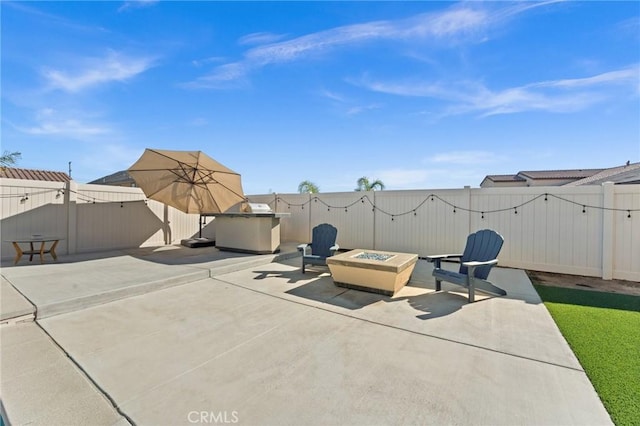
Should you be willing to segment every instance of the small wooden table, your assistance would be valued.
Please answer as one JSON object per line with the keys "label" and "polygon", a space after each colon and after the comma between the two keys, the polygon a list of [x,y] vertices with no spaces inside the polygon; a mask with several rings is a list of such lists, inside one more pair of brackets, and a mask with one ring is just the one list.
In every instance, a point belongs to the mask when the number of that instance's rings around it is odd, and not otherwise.
{"label": "small wooden table", "polygon": [[332,256],[327,258],[327,264],[331,272],[335,284],[339,286],[378,293],[392,296],[400,289],[407,284],[415,267],[418,258],[417,254],[359,249]]}
{"label": "small wooden table", "polygon": [[[57,256],[55,250],[59,242],[63,238],[55,237],[33,237],[29,238],[12,240],[6,240],[12,243],[16,251],[16,255],[14,265],[18,263],[22,256],[25,254],[29,254],[29,261],[32,261],[34,255],[39,255],[41,263],[44,263],[44,254],[49,253],[54,260],[57,260]],[[29,244],[29,249],[23,250],[20,246],[20,244]],[[46,243],[50,243],[52,243],[48,249],[46,247]],[[40,243],[40,248],[37,248],[33,245]]]}

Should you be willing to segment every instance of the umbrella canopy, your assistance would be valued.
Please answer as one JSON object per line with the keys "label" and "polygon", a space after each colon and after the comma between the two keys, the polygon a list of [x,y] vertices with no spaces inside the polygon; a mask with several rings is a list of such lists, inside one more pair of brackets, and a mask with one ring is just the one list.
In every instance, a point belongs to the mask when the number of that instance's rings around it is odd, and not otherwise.
{"label": "umbrella canopy", "polygon": [[186,213],[204,214],[209,213],[221,213],[238,203],[246,200],[242,188],[240,175],[200,151],[181,151],[146,149],[143,155],[128,169],[129,173],[148,198],[162,202]]}

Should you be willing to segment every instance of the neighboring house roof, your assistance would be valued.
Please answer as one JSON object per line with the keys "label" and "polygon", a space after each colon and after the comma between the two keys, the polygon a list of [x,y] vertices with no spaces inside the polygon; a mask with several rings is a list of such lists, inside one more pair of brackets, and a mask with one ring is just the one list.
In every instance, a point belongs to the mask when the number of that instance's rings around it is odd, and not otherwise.
{"label": "neighboring house roof", "polygon": [[131,186],[135,185],[135,182],[126,169],[101,178],[97,179],[93,181],[89,182],[89,184],[114,185],[123,186],[121,185]]}
{"label": "neighboring house roof", "polygon": [[515,182],[526,182],[526,184],[535,184],[536,180],[540,185],[542,180],[555,181],[552,185],[572,186],[585,185],[599,185],[608,181],[618,184],[640,184],[640,163],[631,163],[627,162],[625,165],[610,168],[598,169],[543,170],[535,171],[521,171],[514,175],[487,175],[480,184],[481,188],[486,182],[492,182],[497,185],[490,186],[500,186]]}
{"label": "neighboring house roof", "polygon": [[574,169],[572,170],[553,170],[531,171],[522,171],[518,172],[518,175],[530,178],[535,180],[546,179],[581,179],[589,177],[604,170],[605,169]]}
{"label": "neighboring house roof", "polygon": [[43,181],[60,182],[68,182],[71,180],[69,175],[63,172],[40,170],[3,167],[0,171],[0,176],[5,178]]}
{"label": "neighboring house roof", "polygon": [[566,186],[573,186],[595,184],[599,185],[608,181],[620,184],[636,184],[640,183],[640,162],[636,163],[631,163],[621,166],[605,169],[600,172],[585,178],[572,182]]}
{"label": "neighboring house roof", "polygon": [[523,181],[526,180],[517,175],[487,175],[486,178],[495,182],[504,182],[519,181]]}
{"label": "neighboring house roof", "polygon": [[502,183],[517,182],[523,182],[527,180],[517,175],[487,175],[483,180],[481,184],[481,186],[488,180],[494,182]]}

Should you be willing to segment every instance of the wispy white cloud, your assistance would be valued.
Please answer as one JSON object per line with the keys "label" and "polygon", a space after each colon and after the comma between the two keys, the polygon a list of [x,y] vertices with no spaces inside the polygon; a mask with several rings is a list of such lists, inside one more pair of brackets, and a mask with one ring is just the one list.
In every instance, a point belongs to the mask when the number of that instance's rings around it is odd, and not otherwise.
{"label": "wispy white cloud", "polygon": [[324,89],[318,92],[320,96],[329,100],[341,111],[348,116],[358,115],[365,112],[382,108],[384,104],[378,103],[363,104],[344,95],[330,90]]}
{"label": "wispy white cloud", "polygon": [[427,163],[435,163],[459,165],[468,165],[473,164],[473,165],[497,163],[506,160],[505,156],[497,154],[493,152],[477,150],[470,150],[464,151],[456,150],[458,151],[453,151],[438,153],[426,159]]}
{"label": "wispy white cloud", "polygon": [[461,82],[430,82],[422,83],[414,81],[393,82],[369,81],[352,82],[373,91],[394,95],[431,98],[449,102],[442,114],[443,116],[470,113],[475,113],[484,116],[514,113],[526,111],[571,112],[583,110],[593,105],[612,98],[620,93],[616,88],[629,88],[636,93],[640,93],[638,75],[640,75],[640,66],[635,65],[623,69],[611,71],[588,77],[545,81],[532,83],[521,86],[495,90],[489,89],[484,83],[467,81]]}
{"label": "wispy white cloud", "polygon": [[246,35],[242,37],[237,42],[242,45],[255,45],[273,43],[278,41],[285,37],[285,35],[269,33],[261,32]]}
{"label": "wispy white cloud", "polygon": [[110,31],[103,27],[97,26],[90,26],[73,21],[61,16],[45,12],[38,8],[26,4],[29,3],[36,4],[36,2],[27,2],[5,1],[1,3],[3,8],[13,8],[23,13],[28,14],[43,22],[45,22],[49,25],[54,25],[63,28],[71,29],[84,34],[99,33],[109,33]]}
{"label": "wispy white cloud", "polygon": [[591,77],[572,79],[565,79],[531,84],[528,86],[532,88],[539,87],[549,87],[568,88],[585,87],[598,86],[608,84],[613,84],[624,85],[636,83],[637,84],[640,80],[640,66],[636,65],[636,66],[614,71],[602,73]]}
{"label": "wispy white cloud", "polygon": [[[475,41],[483,41],[487,36],[482,34],[487,28],[533,7],[520,5],[501,7],[493,11],[483,3],[468,2],[453,6],[444,11],[422,14],[399,20],[383,20],[343,26],[301,36],[293,39],[265,44],[247,50],[242,59],[216,68],[209,74],[187,84],[185,86],[204,88],[217,88],[221,83],[244,77],[253,70],[272,64],[297,61],[324,54],[336,49],[359,45],[372,41],[389,40],[415,42],[419,40],[437,43],[459,42],[466,38]],[[252,34],[240,40],[242,44],[249,40],[258,42],[261,38]],[[234,73],[229,73],[228,67],[233,67]]]}
{"label": "wispy white cloud", "polygon": [[17,130],[27,134],[43,136],[53,136],[64,137],[74,139],[84,139],[95,136],[113,133],[111,129],[103,124],[98,124],[89,118],[83,117],[81,113],[76,112],[70,113],[66,113],[55,110],[51,108],[43,108],[36,113],[33,125],[13,125]]}
{"label": "wispy white cloud", "polygon": [[99,85],[115,81],[123,82],[132,78],[146,71],[154,65],[154,58],[148,57],[133,57],[124,55],[114,51],[109,51],[106,56],[100,57],[86,58],[82,60],[82,64],[78,69],[70,71],[64,71],[57,69],[44,69],[42,73],[48,84],[49,88],[63,90],[69,92],[76,92]]}
{"label": "wispy white cloud", "polygon": [[336,92],[324,89],[325,90],[320,91],[320,95],[333,101],[339,102],[342,103],[349,101],[348,100],[345,96]]}
{"label": "wispy white cloud", "polygon": [[246,64],[241,62],[237,62],[235,63],[230,63],[219,66],[213,72],[194,81],[180,84],[183,87],[197,89],[201,88],[220,89],[238,87],[245,85],[244,77],[246,76],[248,70]]}
{"label": "wispy white cloud", "polygon": [[366,111],[374,110],[376,109],[380,109],[382,106],[382,104],[376,103],[372,104],[355,106],[352,107],[347,110],[347,115],[357,115]]}
{"label": "wispy white cloud", "polygon": [[118,9],[118,12],[121,12],[134,9],[138,9],[153,6],[159,2],[159,0],[133,0],[129,1],[125,1]]}
{"label": "wispy white cloud", "polygon": [[225,57],[208,57],[208,58],[192,60],[193,61],[191,63],[195,66],[200,67],[206,65],[210,63],[220,63],[225,61]]}

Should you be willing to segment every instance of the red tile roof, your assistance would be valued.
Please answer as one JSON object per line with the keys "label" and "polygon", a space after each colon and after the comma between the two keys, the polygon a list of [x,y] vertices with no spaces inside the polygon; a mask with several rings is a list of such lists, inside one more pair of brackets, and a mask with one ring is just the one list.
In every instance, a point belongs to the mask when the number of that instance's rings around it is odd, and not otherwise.
{"label": "red tile roof", "polygon": [[0,171],[0,176],[5,178],[30,180],[60,182],[67,182],[71,180],[68,174],[63,172],[41,170],[27,169],[3,167]]}

